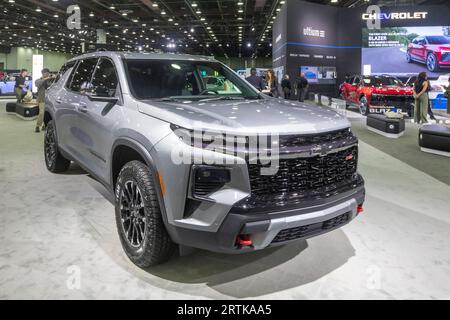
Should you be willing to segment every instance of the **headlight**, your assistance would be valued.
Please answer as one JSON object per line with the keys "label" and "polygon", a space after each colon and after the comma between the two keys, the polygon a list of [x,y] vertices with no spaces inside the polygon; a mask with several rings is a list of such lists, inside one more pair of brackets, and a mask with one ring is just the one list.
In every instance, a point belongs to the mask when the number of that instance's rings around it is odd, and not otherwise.
{"label": "headlight", "polygon": [[192,130],[188,129],[172,124],[171,128],[175,134],[179,137],[180,140],[184,142],[184,143],[193,147],[203,148],[205,149],[213,143],[218,142],[223,145],[225,140],[225,135],[220,133],[211,133],[199,130]]}

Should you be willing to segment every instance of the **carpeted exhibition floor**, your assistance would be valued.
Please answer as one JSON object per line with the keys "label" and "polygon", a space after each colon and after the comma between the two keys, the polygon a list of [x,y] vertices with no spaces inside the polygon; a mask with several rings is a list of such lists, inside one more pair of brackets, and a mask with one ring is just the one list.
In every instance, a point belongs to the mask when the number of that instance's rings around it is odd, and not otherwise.
{"label": "carpeted exhibition floor", "polygon": [[34,122],[26,122],[5,113],[4,103],[0,101],[0,243],[0,299],[85,299],[220,299],[243,298],[272,299],[450,299],[450,253],[448,249],[450,230],[450,158],[420,153],[417,144],[417,127],[409,125],[405,136],[396,142],[365,131],[362,119],[352,119],[353,128],[361,140],[360,170],[367,183],[366,212],[346,227],[317,238],[287,246],[241,256],[231,256],[199,251],[185,257],[175,257],[166,264],[147,270],[141,270],[130,263],[121,248],[115,226],[113,206],[106,190],[74,165],[66,174],[52,175],[46,171],[42,154],[43,134],[33,134]]}

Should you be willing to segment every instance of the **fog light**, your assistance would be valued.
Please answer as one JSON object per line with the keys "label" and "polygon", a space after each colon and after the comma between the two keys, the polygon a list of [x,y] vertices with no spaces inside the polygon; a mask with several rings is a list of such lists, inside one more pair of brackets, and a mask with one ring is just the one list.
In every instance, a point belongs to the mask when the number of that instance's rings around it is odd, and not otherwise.
{"label": "fog light", "polygon": [[197,166],[193,168],[193,178],[194,176],[193,185],[193,197],[196,199],[203,199],[207,197],[211,194],[219,190],[224,186],[231,181],[231,173],[228,168],[224,168],[208,166]]}

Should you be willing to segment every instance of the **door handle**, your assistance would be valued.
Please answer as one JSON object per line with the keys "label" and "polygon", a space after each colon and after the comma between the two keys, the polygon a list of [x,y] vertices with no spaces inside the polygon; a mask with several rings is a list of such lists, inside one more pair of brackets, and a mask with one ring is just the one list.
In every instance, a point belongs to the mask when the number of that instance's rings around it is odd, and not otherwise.
{"label": "door handle", "polygon": [[57,99],[56,102],[57,104],[61,104],[62,102],[62,100],[61,99]]}
{"label": "door handle", "polygon": [[88,111],[87,107],[86,105],[82,105],[78,107],[77,106],[77,110],[82,113],[87,113]]}

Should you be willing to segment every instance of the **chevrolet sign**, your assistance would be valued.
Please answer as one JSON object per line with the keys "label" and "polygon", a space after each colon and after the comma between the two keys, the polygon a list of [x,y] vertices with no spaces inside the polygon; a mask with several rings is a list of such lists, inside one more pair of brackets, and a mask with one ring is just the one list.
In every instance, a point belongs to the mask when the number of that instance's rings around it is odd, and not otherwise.
{"label": "chevrolet sign", "polygon": [[397,20],[426,19],[428,14],[428,12],[396,12],[394,13],[365,13],[362,15],[362,19],[365,20]]}

